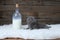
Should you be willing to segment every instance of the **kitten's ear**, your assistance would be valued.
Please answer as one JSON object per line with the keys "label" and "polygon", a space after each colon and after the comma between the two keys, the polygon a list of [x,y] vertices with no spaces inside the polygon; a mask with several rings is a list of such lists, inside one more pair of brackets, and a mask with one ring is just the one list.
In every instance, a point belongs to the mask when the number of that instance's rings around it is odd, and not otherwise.
{"label": "kitten's ear", "polygon": [[26,18],[32,17],[30,16],[26,16]]}

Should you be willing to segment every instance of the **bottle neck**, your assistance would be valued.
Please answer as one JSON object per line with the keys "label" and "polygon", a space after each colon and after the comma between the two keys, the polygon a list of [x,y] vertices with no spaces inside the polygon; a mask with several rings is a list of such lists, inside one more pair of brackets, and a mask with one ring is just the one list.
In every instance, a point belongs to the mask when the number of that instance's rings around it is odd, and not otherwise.
{"label": "bottle neck", "polygon": [[15,11],[17,14],[19,11],[19,9],[17,7]]}

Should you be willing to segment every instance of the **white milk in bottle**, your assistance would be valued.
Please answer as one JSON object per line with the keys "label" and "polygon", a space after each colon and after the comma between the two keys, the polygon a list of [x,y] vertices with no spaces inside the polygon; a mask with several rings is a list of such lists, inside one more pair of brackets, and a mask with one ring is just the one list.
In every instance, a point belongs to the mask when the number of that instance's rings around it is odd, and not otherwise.
{"label": "white milk in bottle", "polygon": [[22,25],[22,21],[21,14],[19,11],[18,7],[19,7],[17,3],[16,6],[15,12],[12,17],[12,23],[13,27],[12,25],[13,29],[21,29]]}

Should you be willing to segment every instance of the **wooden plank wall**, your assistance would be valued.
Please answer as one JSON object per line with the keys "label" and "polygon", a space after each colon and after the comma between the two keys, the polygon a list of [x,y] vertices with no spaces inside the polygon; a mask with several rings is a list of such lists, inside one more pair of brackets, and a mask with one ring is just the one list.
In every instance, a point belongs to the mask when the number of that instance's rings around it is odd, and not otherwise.
{"label": "wooden plank wall", "polygon": [[19,4],[19,8],[22,15],[23,23],[24,24],[26,24],[26,16],[34,16],[38,19],[39,23],[44,23],[51,24],[60,23],[60,0],[0,0],[0,24],[8,24],[12,23],[12,15],[14,12],[15,8],[15,4],[18,3]]}

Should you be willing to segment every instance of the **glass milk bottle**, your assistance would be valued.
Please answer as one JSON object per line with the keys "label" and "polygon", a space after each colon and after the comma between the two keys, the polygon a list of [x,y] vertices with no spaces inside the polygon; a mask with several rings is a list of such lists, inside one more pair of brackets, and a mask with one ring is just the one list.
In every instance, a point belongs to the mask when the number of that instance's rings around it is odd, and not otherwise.
{"label": "glass milk bottle", "polygon": [[13,29],[21,29],[22,23],[21,13],[19,11],[18,7],[19,7],[17,3],[16,6],[15,12],[12,17],[12,19]]}

